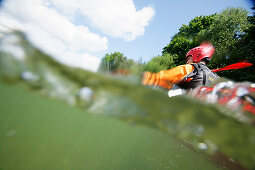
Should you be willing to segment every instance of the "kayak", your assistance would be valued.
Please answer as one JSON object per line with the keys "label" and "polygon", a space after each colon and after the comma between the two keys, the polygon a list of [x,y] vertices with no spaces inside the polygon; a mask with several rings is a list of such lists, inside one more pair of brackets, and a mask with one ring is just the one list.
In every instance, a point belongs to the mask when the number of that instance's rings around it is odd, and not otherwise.
{"label": "kayak", "polygon": [[192,90],[188,91],[178,88],[178,86],[174,86],[174,88],[168,91],[168,97],[172,97],[180,95],[186,95],[189,97],[197,99],[200,101],[210,104],[215,104],[220,105],[232,111],[232,116],[237,118],[242,121],[249,122],[254,125],[255,119],[255,84],[253,83],[248,82],[238,83],[233,81],[227,80],[229,81],[223,81],[215,83],[213,86],[208,87],[204,86],[198,87]]}

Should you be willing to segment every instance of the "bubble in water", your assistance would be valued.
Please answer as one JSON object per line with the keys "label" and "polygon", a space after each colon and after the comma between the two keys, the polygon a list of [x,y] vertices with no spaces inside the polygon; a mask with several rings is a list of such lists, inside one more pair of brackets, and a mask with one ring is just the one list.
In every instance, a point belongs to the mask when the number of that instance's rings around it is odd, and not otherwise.
{"label": "bubble in water", "polygon": [[202,150],[204,150],[208,149],[207,145],[204,143],[198,143],[198,148]]}

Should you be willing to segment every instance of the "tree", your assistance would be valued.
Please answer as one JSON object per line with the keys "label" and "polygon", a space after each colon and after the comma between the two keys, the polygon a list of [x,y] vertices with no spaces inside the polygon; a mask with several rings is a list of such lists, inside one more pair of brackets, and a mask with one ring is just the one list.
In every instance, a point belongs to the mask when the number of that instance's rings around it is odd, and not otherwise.
{"label": "tree", "polygon": [[105,55],[102,59],[99,68],[100,71],[109,71],[113,72],[119,69],[126,69],[130,68],[134,61],[130,59],[127,59],[127,57],[125,57],[123,53],[117,52],[116,52],[109,54],[105,54]]}
{"label": "tree", "polygon": [[196,17],[189,22],[189,25],[185,25],[183,24],[179,31],[178,35],[187,36],[185,37],[193,38],[197,36],[200,31],[205,29],[209,27],[213,22],[214,20],[214,16],[217,14],[211,14],[213,15],[206,16],[202,16]]}
{"label": "tree", "polygon": [[209,27],[213,22],[213,18],[215,14],[212,14],[214,15],[196,17],[189,22],[189,25],[182,25],[178,33],[174,35],[169,44],[165,47],[164,47],[162,52],[163,54],[168,53],[172,55],[176,55],[175,60],[175,64],[180,65],[180,64],[184,64],[185,62],[184,58],[187,52],[192,48],[200,44],[197,40],[197,36],[200,31],[205,29]]}
{"label": "tree", "polygon": [[[254,62],[254,41],[251,37],[251,33],[249,33],[249,30],[254,29],[254,24],[247,19],[249,19],[248,12],[241,8],[228,8],[221,12],[221,13],[214,16],[214,21],[207,29],[200,31],[197,38],[201,41],[208,40],[215,46],[216,50],[211,62],[211,68],[218,68],[223,67],[230,64],[246,60],[250,62]],[[245,68],[245,69],[220,72],[218,74],[223,77],[226,77],[233,80],[237,81],[254,80],[254,76],[255,75],[251,76],[251,72],[246,72],[251,68]]]}
{"label": "tree", "polygon": [[189,49],[194,46],[195,42],[194,43],[193,39],[185,37],[186,36],[181,36],[177,35],[179,36],[175,36],[167,46],[163,48],[163,54],[166,54],[175,55],[175,61],[174,61],[177,65],[184,64],[185,62],[184,58]]}
{"label": "tree", "polygon": [[221,13],[214,16],[214,21],[210,26],[208,29],[201,30],[198,35],[198,39],[201,41],[208,40],[216,47],[216,54],[214,57],[213,61],[216,65],[220,63],[224,66],[238,60],[234,60],[234,56],[230,56],[232,50],[235,50],[237,42],[241,40],[243,35],[245,34],[245,29],[246,31],[249,27],[249,23],[247,19],[249,13],[245,10],[240,8],[229,8],[227,9],[226,9]]}
{"label": "tree", "polygon": [[144,70],[144,71],[157,72],[161,71],[159,70],[164,70],[172,68],[176,66],[175,62],[174,62],[176,58],[176,55],[171,55],[167,53],[163,54],[163,55],[152,58],[146,65],[145,63]]}
{"label": "tree", "polygon": [[[245,60],[254,64],[255,64],[255,13],[254,11],[252,16],[248,16],[247,19],[249,23],[249,25],[248,29],[244,30],[244,34],[242,35],[240,40],[237,42],[235,46],[236,46],[235,50],[231,51],[231,56],[236,56],[236,58],[240,57],[240,60]],[[253,65],[254,66],[237,71],[238,70],[233,70],[233,72],[228,72],[224,74],[232,79],[234,79],[240,81],[250,81],[255,82],[255,73],[254,75],[255,66]],[[255,10],[255,3],[254,5],[251,9]]]}

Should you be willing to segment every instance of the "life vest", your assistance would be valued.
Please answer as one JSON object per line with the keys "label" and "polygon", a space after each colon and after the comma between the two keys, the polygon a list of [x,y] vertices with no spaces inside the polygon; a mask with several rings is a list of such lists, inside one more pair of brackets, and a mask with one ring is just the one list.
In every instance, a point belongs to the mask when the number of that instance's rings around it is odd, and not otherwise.
{"label": "life vest", "polygon": [[190,90],[188,89],[193,89],[199,86],[208,86],[217,79],[220,77],[215,73],[210,70],[204,63],[193,63],[191,64],[195,67],[193,71],[183,78],[178,84],[178,85],[180,88]]}

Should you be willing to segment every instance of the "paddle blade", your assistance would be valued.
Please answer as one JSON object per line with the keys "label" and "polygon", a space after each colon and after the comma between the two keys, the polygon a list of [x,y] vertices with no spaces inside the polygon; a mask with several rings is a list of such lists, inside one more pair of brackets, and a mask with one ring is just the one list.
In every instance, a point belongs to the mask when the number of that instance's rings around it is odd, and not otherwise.
{"label": "paddle blade", "polygon": [[232,64],[222,68],[211,70],[211,71],[215,72],[227,70],[238,69],[248,67],[254,64],[251,63],[243,62],[238,63]]}

